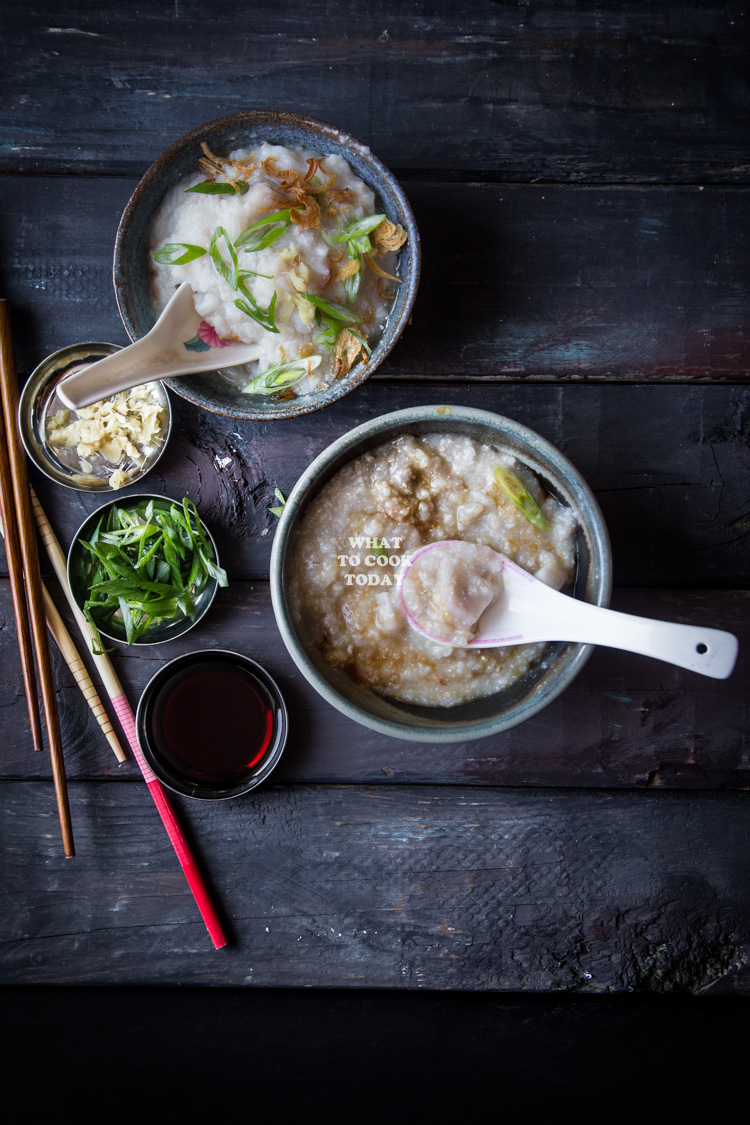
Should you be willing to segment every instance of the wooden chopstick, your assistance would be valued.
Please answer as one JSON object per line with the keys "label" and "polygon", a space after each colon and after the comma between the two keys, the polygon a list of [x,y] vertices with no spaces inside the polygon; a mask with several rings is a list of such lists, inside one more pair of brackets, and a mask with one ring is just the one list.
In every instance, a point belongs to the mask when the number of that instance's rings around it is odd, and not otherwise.
{"label": "wooden chopstick", "polygon": [[[6,542],[6,552],[23,678],[34,751],[41,751],[43,746],[32,642],[16,521],[12,503],[13,490],[4,427],[0,424],[0,514]],[[6,511],[6,496],[8,503]]]}
{"label": "wooden chopstick", "polygon": [[141,752],[137,737],[134,714],[108,655],[100,652],[93,629],[75,602],[67,580],[67,569],[65,556],[38,498],[32,488],[31,499],[38,530],[56,575],[81,631],[93,656],[101,677],[158,811],[216,950],[227,945],[227,939],[207,888],[163,786],[153,773]]}
{"label": "wooden chopstick", "polygon": [[6,516],[6,528],[15,521],[18,532],[19,559],[24,574],[29,621],[41,691],[58,813],[65,855],[72,858],[75,854],[53,675],[47,632],[34,522],[31,507],[27,466],[17,424],[19,393],[11,339],[10,319],[7,301],[0,299],[0,386],[12,490],[3,494],[3,510]]}
{"label": "wooden chopstick", "polygon": [[[123,762],[127,760],[101,700],[66,626],[43,582],[42,587],[48,628],[53,637],[102,731],[113,750],[119,762]],[[0,534],[5,535],[5,519],[0,524]]]}
{"label": "wooden chopstick", "polygon": [[67,628],[45,586],[44,597],[48,627],[95,718],[119,762],[125,762],[127,759],[96,689],[78,652]]}

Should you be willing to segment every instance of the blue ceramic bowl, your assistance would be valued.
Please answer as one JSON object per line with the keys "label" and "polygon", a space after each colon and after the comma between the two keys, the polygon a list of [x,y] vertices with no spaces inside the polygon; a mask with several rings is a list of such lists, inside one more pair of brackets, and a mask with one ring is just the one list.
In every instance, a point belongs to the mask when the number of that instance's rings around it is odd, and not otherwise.
{"label": "blue ceramic bowl", "polygon": [[595,605],[608,605],[611,589],[611,552],[607,529],[595,497],[577,470],[555,447],[533,431],[506,417],[470,408],[433,405],[408,409],[377,417],[344,435],[320,454],[300,478],[287,501],[276,532],[271,559],[271,591],[276,620],[286,647],[304,676],[331,705],[354,720],[384,734],[411,741],[446,743],[482,738],[507,730],[542,710],[570,684],[588,659],[593,646],[558,642],[550,644],[539,662],[525,676],[505,691],[454,707],[424,707],[386,700],[326,664],[315,651],[307,647],[294,622],[287,595],[288,571],[300,523],[311,501],[339,469],[362,454],[403,434],[457,433],[510,452],[530,468],[555,496],[574,510],[578,516],[577,571],[573,595]]}
{"label": "blue ceramic bowl", "polygon": [[246,396],[212,374],[198,374],[165,381],[172,390],[205,410],[234,417],[258,420],[292,417],[315,411],[337,400],[364,382],[389,354],[409,320],[416,295],[420,272],[420,241],[411,208],[400,186],[385,166],[364,145],[336,127],[302,115],[269,111],[239,112],[203,125],[182,137],[158,157],[137,186],[123,213],[116,237],[113,274],[116,297],[123,323],[132,341],[142,338],[156,321],[149,250],[151,222],[167,191],[196,171],[198,157],[202,157],[201,142],[206,142],[211,150],[220,154],[265,141],[342,156],[363,181],[373,189],[385,215],[406,230],[408,238],[399,255],[399,286],[387,324],[366,365],[357,364],[346,378],[333,382],[328,390],[284,401],[264,400]]}

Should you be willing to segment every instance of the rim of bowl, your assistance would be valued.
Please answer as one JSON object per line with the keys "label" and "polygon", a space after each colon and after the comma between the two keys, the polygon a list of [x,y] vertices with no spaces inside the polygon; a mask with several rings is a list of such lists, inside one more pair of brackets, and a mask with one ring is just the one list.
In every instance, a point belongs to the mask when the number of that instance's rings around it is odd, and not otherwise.
{"label": "rim of bowl", "polygon": [[63,381],[59,374],[77,361],[93,357],[110,355],[122,349],[121,345],[100,341],[68,345],[50,354],[35,367],[21,391],[18,410],[18,426],[23,445],[31,461],[48,479],[77,491],[94,494],[114,496],[143,480],[154,468],[163,456],[171,436],[173,421],[171,400],[162,380],[148,380],[148,384],[160,383],[167,415],[165,434],[159,450],[141,471],[119,489],[114,489],[102,478],[94,478],[99,484],[87,485],[81,482],[76,483],[63,467],[58,469],[40,454],[39,447],[46,451],[47,443],[36,438],[34,420],[38,404],[49,387]]}
{"label": "rim of bowl", "polygon": [[[185,628],[176,631],[171,635],[155,640],[137,639],[129,645],[126,639],[109,633],[97,626],[101,636],[130,648],[139,647],[154,647],[183,637],[203,619],[215,600],[218,589],[218,581],[211,577],[212,588],[205,604],[195,618],[187,624]],[[74,554],[78,546],[78,541],[84,528],[96,517],[100,517],[107,508],[118,502],[118,497],[114,496],[88,514],[82,522],[71,541],[66,560],[66,573],[67,583],[77,608],[82,612],[82,607],[77,596],[75,584],[71,581],[71,567]],[[171,497],[157,494],[137,493],[123,498],[127,504],[136,504],[144,500],[154,499],[165,503],[180,504]],[[214,560],[219,566],[220,560],[213,534],[199,514],[200,523],[214,550]]]}
{"label": "rim of bowl", "polygon": [[[196,127],[175,140],[156,158],[136,186],[122,214],[116,234],[113,263],[113,281],[118,308],[124,327],[133,342],[145,334],[138,322],[133,303],[127,292],[127,280],[121,264],[136,210],[154,181],[174,157],[220,128],[248,125],[262,127],[266,122],[269,129],[281,125],[290,125],[310,133],[312,149],[316,137],[329,138],[345,150],[349,149],[377,172],[397,201],[402,213],[399,217],[407,231],[411,268],[398,289],[398,309],[392,311],[367,363],[360,363],[350,378],[334,381],[327,392],[305,395],[264,411],[242,406],[241,402],[231,409],[209,403],[205,395],[186,386],[183,379],[163,380],[175,393],[199,407],[224,416],[258,421],[283,419],[315,412],[341,399],[366,381],[388,356],[400,338],[412,314],[421,274],[421,241],[411,206],[400,184],[387,167],[364,144],[342,129],[322,120],[304,114],[267,110],[245,110],[224,116]],[[354,170],[374,190],[379,202],[383,202],[379,189]],[[170,187],[166,187],[153,209],[153,215]]]}
{"label": "rim of bowl", "polygon": [[[267,669],[252,658],[232,650],[220,649],[202,649],[179,655],[159,667],[143,689],[135,712],[135,727],[138,744],[152,771],[171,791],[194,799],[213,801],[232,799],[246,794],[265,782],[280,762],[287,744],[289,732],[289,722],[288,709],[282,692],[277,682]],[[251,782],[236,786],[230,791],[221,790],[216,792],[201,788],[197,783],[193,786],[181,783],[171,776],[153,752],[145,736],[141,739],[141,731],[145,725],[145,708],[150,701],[156,682],[177,664],[188,661],[198,655],[210,660],[216,657],[230,657],[249,667],[249,671],[262,683],[279,708],[280,720],[276,743],[264,767]]]}
{"label": "rim of bowl", "polygon": [[[531,698],[523,698],[502,716],[455,722],[447,727],[438,719],[415,717],[422,727],[374,716],[343,696],[320,671],[309,656],[293,625],[285,588],[285,569],[290,539],[310,500],[344,465],[364,453],[363,443],[371,441],[370,449],[389,441],[412,425],[456,423],[474,424],[496,431],[499,440],[504,432],[530,448],[527,462],[531,470],[549,479],[549,471],[535,468],[533,454],[534,449],[560,467],[562,477],[578,499],[579,529],[585,531],[581,501],[585,504],[585,524],[591,536],[586,541],[591,555],[588,582],[593,594],[592,604],[608,606],[612,584],[611,546],[605,520],[593,492],[581,473],[559,449],[536,432],[506,416],[474,408],[436,404],[405,409],[379,416],[343,434],[317,456],[300,477],[287,500],[274,537],[270,565],[272,603],[279,632],[295,664],[318,693],[337,710],[362,725],[386,735],[410,741],[446,743],[474,740],[503,732],[543,710],[571,684],[589,658],[595,645],[559,642],[562,665],[534,685]],[[375,697],[386,706],[393,701]],[[448,721],[452,708],[444,708]]]}

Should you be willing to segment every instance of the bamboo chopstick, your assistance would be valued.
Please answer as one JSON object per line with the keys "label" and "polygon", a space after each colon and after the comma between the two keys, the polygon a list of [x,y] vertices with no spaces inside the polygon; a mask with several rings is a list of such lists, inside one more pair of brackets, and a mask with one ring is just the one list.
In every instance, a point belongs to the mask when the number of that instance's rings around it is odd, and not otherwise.
{"label": "bamboo chopstick", "polygon": [[[123,762],[127,760],[104,707],[66,626],[43,582],[42,587],[48,628],[53,637],[102,731],[113,750],[119,762]],[[5,538],[5,519],[0,522],[0,532]]]}
{"label": "bamboo chopstick", "polygon": [[76,604],[68,583],[66,561],[64,554],[38,498],[32,488],[31,497],[33,510],[40,536],[64,593],[75,616],[76,621],[93,654],[101,677],[127,738],[136,761],[146,782],[214,945],[218,949],[226,946],[227,940],[204,881],[163,787],[151,770],[140,749],[137,738],[134,714],[110,660],[106,654],[97,651],[96,643],[91,649],[91,641],[96,639],[92,628]]}
{"label": "bamboo chopstick", "polygon": [[23,678],[34,751],[42,751],[43,747],[33,650],[18,536],[18,531],[12,501],[13,492],[4,427],[0,422],[0,520],[5,531],[7,559]]}
{"label": "bamboo chopstick", "polygon": [[7,526],[16,520],[20,561],[25,579],[27,607],[40,684],[56,799],[65,855],[72,858],[75,854],[55,690],[47,632],[34,523],[31,507],[26,461],[18,430],[17,421],[19,394],[11,338],[10,318],[7,301],[0,299],[0,387],[13,496],[5,492],[3,503]]}
{"label": "bamboo chopstick", "polygon": [[119,762],[125,762],[127,759],[96,689],[78,652],[67,628],[45,586],[44,596],[48,627],[57,645],[111,748]]}

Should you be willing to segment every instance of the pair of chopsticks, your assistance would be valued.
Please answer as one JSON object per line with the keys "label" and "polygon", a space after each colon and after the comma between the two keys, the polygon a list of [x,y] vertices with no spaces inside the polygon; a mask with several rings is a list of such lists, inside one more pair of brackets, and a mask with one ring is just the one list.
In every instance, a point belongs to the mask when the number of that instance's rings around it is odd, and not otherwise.
{"label": "pair of chopsticks", "polygon": [[83,638],[87,642],[109,696],[157,808],[215,948],[225,947],[227,940],[201,874],[162,785],[150,769],[138,745],[134,714],[107,654],[99,652],[94,632],[73,598],[67,579],[65,557],[38,498],[29,484],[25,458],[17,427],[18,387],[12,348],[7,302],[0,299],[0,386],[3,416],[0,422],[0,528],[5,540],[26,694],[35,749],[43,749],[34,670],[34,652],[38,665],[65,855],[74,856],[68,799],[45,620],[94,715],[120,761],[126,760],[105,710],[66,627],[40,577],[34,522]]}
{"label": "pair of chopsticks", "polygon": [[141,752],[137,737],[134,714],[108,655],[99,650],[93,629],[75,602],[67,580],[65,556],[38,499],[32,488],[31,495],[33,511],[39,533],[58,580],[100,674],[101,679],[127,738],[136,761],[142,773],[187,880],[215,948],[220,949],[228,943],[203,879],[163,786],[153,773]]}
{"label": "pair of chopsticks", "polygon": [[26,460],[17,425],[19,394],[12,344],[9,310],[6,300],[0,300],[0,388],[2,403],[2,425],[0,429],[0,511],[6,542],[6,550],[25,688],[33,741],[36,750],[42,750],[42,738],[37,691],[37,672],[42,701],[58,812],[65,856],[72,857],[75,853],[51,658],[47,634],[43,587],[40,574]]}

